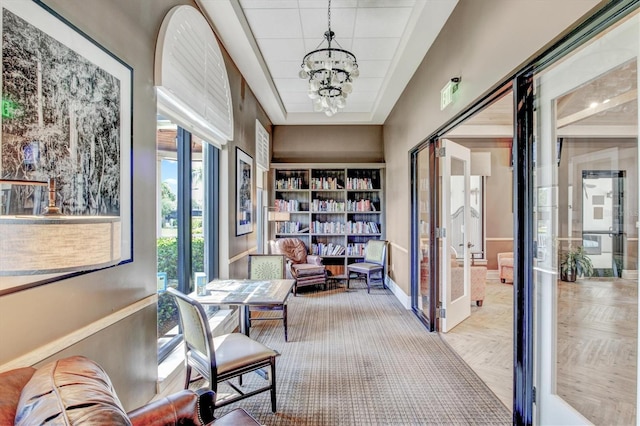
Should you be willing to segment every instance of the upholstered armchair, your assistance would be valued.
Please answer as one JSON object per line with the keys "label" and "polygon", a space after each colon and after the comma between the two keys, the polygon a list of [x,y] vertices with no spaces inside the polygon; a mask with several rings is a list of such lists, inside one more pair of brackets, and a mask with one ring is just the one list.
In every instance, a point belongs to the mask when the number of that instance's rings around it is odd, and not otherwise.
{"label": "upholstered armchair", "polygon": [[[470,287],[470,297],[471,301],[476,303],[477,306],[481,307],[485,298],[486,288],[486,278],[487,270],[485,266],[470,266],[470,273],[471,280]],[[462,292],[461,288],[464,283],[464,267],[451,267],[451,282],[453,294],[461,294]]]}
{"label": "upholstered armchair", "polygon": [[296,281],[293,288],[294,296],[297,295],[297,289],[300,287],[322,284],[326,290],[326,269],[322,262],[322,257],[309,254],[306,245],[301,239],[295,238],[284,238],[276,240],[272,247],[273,254],[283,254],[287,259],[287,274]]}
{"label": "upholstered armchair", "polygon": [[498,269],[500,281],[503,283],[508,282],[513,283],[513,252],[504,252],[502,253],[498,253],[497,256]]}
{"label": "upholstered armchair", "polygon": [[[476,303],[477,306],[481,307],[485,298],[486,288],[486,282],[487,268],[484,266],[470,266],[470,297],[471,301]],[[452,292],[455,294],[462,294],[462,288],[464,284],[464,267],[459,266],[454,250],[451,256],[451,280]]]}

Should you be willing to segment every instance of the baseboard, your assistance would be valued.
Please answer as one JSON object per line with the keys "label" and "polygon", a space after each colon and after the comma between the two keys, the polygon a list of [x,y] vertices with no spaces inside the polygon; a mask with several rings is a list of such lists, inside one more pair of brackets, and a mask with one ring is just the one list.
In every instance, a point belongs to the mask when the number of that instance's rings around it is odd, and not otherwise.
{"label": "baseboard", "polygon": [[638,278],[638,270],[629,270],[623,269],[622,274],[622,278],[624,279],[637,280]]}
{"label": "baseboard", "polygon": [[401,290],[399,286],[387,275],[385,278],[385,284],[392,292],[395,296],[406,309],[411,309],[411,298]]}

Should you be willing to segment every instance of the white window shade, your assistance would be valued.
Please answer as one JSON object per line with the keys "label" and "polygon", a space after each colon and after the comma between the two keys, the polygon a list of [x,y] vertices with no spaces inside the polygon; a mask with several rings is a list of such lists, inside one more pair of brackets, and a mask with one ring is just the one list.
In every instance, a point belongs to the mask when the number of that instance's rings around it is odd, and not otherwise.
{"label": "white window shade", "polygon": [[157,87],[158,105],[158,112],[207,141],[219,145],[233,139],[233,117],[232,102],[228,78],[222,54],[216,38],[207,21],[198,10],[190,6],[177,6],[170,10],[164,19],[160,30],[156,47],[155,70],[155,83]]}
{"label": "white window shade", "polygon": [[265,171],[269,171],[269,134],[267,131],[257,119],[256,121],[256,161],[257,167]]}

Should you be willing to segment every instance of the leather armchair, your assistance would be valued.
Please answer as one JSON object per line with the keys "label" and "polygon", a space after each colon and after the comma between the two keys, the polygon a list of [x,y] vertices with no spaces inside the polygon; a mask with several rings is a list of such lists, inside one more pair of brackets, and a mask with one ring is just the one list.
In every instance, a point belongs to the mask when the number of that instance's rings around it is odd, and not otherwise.
{"label": "leather armchair", "polygon": [[288,276],[296,281],[293,291],[296,296],[298,287],[322,284],[326,290],[326,269],[322,262],[321,256],[310,255],[304,242],[297,238],[284,238],[275,241],[272,248],[273,254],[283,254],[287,259],[287,272]]}
{"label": "leather armchair", "polygon": [[[228,424],[221,421],[230,413],[215,420],[213,409],[214,393],[210,391],[200,391],[184,390],[129,412],[125,412],[105,371],[94,361],[82,356],[74,356],[51,362],[39,368],[27,367],[11,370],[0,374],[0,424],[29,425],[51,423],[62,424],[155,425],[166,425],[177,424],[185,425]],[[246,413],[234,413],[235,417],[254,419]],[[259,425],[255,418],[253,423],[243,423]]]}

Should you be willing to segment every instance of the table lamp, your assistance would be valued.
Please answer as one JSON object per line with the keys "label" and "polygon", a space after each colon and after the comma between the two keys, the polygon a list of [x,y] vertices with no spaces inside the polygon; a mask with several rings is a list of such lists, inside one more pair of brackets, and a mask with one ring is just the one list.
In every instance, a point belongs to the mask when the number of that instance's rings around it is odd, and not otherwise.
{"label": "table lamp", "polygon": [[0,276],[14,276],[70,272],[105,267],[118,263],[121,257],[121,225],[119,216],[81,216],[63,215],[55,204],[55,184],[51,178],[48,182],[5,179],[0,179],[0,184],[48,186],[49,202],[42,215],[0,215]]}

